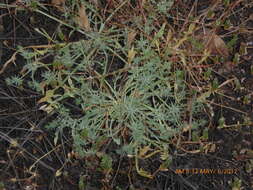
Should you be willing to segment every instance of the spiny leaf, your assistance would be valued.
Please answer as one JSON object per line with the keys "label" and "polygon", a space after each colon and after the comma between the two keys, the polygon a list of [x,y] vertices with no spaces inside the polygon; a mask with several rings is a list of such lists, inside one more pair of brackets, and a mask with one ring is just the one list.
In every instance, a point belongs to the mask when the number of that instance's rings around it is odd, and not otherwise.
{"label": "spiny leaf", "polygon": [[146,177],[152,179],[153,179],[153,177],[150,173],[146,171],[141,168],[138,170],[137,169],[138,174],[144,177]]}
{"label": "spiny leaf", "polygon": [[112,168],[112,159],[109,155],[105,154],[103,154],[102,159],[100,165],[103,170],[110,171]]}
{"label": "spiny leaf", "polygon": [[160,29],[156,35],[155,34],[154,40],[156,40],[162,37],[163,37],[164,32],[166,24],[167,23],[163,23],[162,27]]}
{"label": "spiny leaf", "polygon": [[197,98],[197,102],[205,102],[208,97],[210,97],[210,96],[212,93],[210,90],[202,94]]}
{"label": "spiny leaf", "polygon": [[51,101],[53,96],[54,96],[54,90],[50,90],[46,91],[46,93],[45,97],[41,98],[38,102],[38,103],[47,102]]}
{"label": "spiny leaf", "polygon": [[149,150],[151,150],[149,146],[147,146],[143,147],[142,149],[140,149],[139,153],[139,157],[145,157],[145,156]]}
{"label": "spiny leaf", "polygon": [[172,157],[170,157],[168,158],[162,162],[162,163],[159,168],[160,171],[168,171],[168,169],[172,162]]}

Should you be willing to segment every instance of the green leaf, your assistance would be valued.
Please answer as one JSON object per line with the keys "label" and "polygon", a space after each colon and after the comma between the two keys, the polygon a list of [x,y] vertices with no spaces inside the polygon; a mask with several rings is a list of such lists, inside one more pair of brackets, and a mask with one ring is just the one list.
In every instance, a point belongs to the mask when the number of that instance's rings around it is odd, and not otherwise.
{"label": "green leaf", "polygon": [[88,140],[87,139],[89,135],[87,134],[89,134],[88,129],[87,130],[86,128],[82,130],[80,134],[82,139]]}
{"label": "green leaf", "polygon": [[219,123],[219,127],[217,128],[224,128],[226,124],[225,123],[225,118],[223,117],[221,117],[218,122]]}
{"label": "green leaf", "polygon": [[189,26],[188,33],[191,34],[192,34],[196,26],[196,24],[195,23],[191,23]]}
{"label": "green leaf", "polygon": [[192,141],[196,142],[199,141],[199,135],[197,131],[193,131],[192,134]]}
{"label": "green leaf", "polygon": [[202,94],[197,98],[197,102],[201,102],[204,103],[205,102],[207,98],[209,98],[212,93],[210,90]]}
{"label": "green leaf", "polygon": [[162,27],[160,29],[155,36],[151,44],[154,45],[154,44],[159,38],[163,37],[166,24],[167,23],[163,23]]}
{"label": "green leaf", "polygon": [[79,179],[79,181],[78,186],[79,190],[85,190],[86,188],[85,178],[82,174]]}
{"label": "green leaf", "polygon": [[0,181],[0,190],[4,190],[4,183]]}
{"label": "green leaf", "polygon": [[208,128],[206,128],[203,130],[203,134],[202,137],[204,140],[208,140],[209,135],[208,134],[208,130],[209,132]]}
{"label": "green leaf", "polygon": [[112,158],[107,154],[103,154],[102,157],[100,164],[100,166],[103,170],[108,171],[110,171],[112,168]]}
{"label": "green leaf", "polygon": [[164,161],[162,163],[159,168],[161,171],[168,171],[169,168],[172,162],[172,158],[169,154],[169,157]]}
{"label": "green leaf", "polygon": [[219,86],[218,80],[219,79],[215,78],[212,83],[212,91],[213,91],[217,90]]}

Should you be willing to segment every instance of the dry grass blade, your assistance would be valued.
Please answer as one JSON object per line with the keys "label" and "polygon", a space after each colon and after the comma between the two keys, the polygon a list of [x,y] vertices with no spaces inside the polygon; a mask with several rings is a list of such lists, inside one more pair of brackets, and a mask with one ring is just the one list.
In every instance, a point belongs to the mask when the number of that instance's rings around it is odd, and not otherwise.
{"label": "dry grass blade", "polygon": [[15,52],[9,60],[5,62],[5,63],[0,70],[0,76],[2,74],[10,63],[14,63],[15,65],[16,56],[18,52]]}
{"label": "dry grass blade", "polygon": [[86,7],[83,5],[82,4],[79,10],[77,18],[76,16],[76,21],[79,26],[83,29],[87,31],[91,31],[90,23],[88,17],[86,13]]}

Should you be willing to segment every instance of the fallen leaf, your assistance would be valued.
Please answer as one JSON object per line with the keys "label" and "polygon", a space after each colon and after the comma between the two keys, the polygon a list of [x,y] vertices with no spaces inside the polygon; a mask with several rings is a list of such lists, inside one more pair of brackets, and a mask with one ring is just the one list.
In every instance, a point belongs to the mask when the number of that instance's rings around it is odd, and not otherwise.
{"label": "fallen leaf", "polygon": [[[229,56],[229,52],[227,47],[225,43],[218,35],[214,34],[213,35],[209,44],[208,43],[207,46],[208,50],[210,48],[210,51],[215,54],[220,54],[222,56],[227,57]],[[208,47],[208,45],[210,45],[210,47]]]}
{"label": "fallen leaf", "polygon": [[48,114],[52,112],[54,109],[55,108],[51,105],[43,105],[38,109],[46,112],[48,113]]}
{"label": "fallen leaf", "polygon": [[205,47],[212,55],[219,55],[224,57],[228,57],[229,55],[229,51],[225,43],[214,31],[210,30],[206,30],[205,34],[199,34],[197,37],[197,39],[201,40],[203,43]]}
{"label": "fallen leaf", "polygon": [[127,39],[127,47],[130,48],[132,43],[134,40],[137,33],[133,30],[132,30],[128,32]]}
{"label": "fallen leaf", "polygon": [[183,128],[183,132],[187,132],[191,130],[192,126],[191,125],[187,125]]}
{"label": "fallen leaf", "polygon": [[55,176],[58,177],[62,175],[62,171],[60,169],[56,171]]}
{"label": "fallen leaf", "polygon": [[143,8],[146,4],[146,1],[148,0],[143,0],[141,1],[141,5]]}
{"label": "fallen leaf", "polygon": [[218,71],[219,74],[222,74],[232,72],[236,65],[234,62],[228,61],[226,63],[225,61],[222,65],[222,66]]}
{"label": "fallen leaf", "polygon": [[88,17],[86,13],[86,9],[84,5],[81,5],[80,9],[79,10],[77,18],[76,16],[76,21],[81,28],[87,31],[91,31],[90,24]]}
{"label": "fallen leaf", "polygon": [[58,10],[63,12],[64,11],[63,6],[65,5],[65,1],[67,0],[53,0],[51,1],[52,5],[56,6]]}
{"label": "fallen leaf", "polygon": [[212,144],[210,148],[209,152],[213,152],[211,153],[215,152],[216,148],[216,144]]}
{"label": "fallen leaf", "polygon": [[249,20],[253,21],[253,12],[251,15],[250,13]]}
{"label": "fallen leaf", "polygon": [[173,31],[169,30],[166,37],[166,44],[168,44],[171,40],[173,36],[172,32]]}
{"label": "fallen leaf", "polygon": [[51,4],[52,3],[54,5],[60,5],[64,4],[66,0],[52,0]]}

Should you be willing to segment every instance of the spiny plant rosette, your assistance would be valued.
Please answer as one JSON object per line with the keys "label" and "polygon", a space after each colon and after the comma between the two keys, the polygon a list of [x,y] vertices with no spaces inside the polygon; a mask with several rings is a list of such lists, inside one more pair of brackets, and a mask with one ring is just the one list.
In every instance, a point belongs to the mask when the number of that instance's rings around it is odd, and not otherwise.
{"label": "spiny plant rosette", "polygon": [[[200,117],[203,113],[204,107],[202,103],[193,98],[195,93],[186,84],[185,80],[188,74],[182,65],[176,62],[172,62],[170,48],[162,49],[166,33],[166,23],[157,32],[152,26],[152,19],[143,27],[149,36],[140,33],[135,37],[135,41],[129,42],[129,36],[132,31],[128,29],[112,28],[105,31],[96,31],[88,32],[89,39],[66,43],[57,43],[43,47],[19,48],[18,52],[25,58],[26,64],[20,74],[6,80],[8,84],[24,88],[28,86],[44,96],[38,101],[40,109],[58,115],[46,128],[56,129],[56,137],[66,128],[70,129],[74,142],[74,147],[81,157],[89,154],[95,154],[100,151],[105,144],[114,142],[120,148],[116,151],[120,154],[133,155],[136,159],[140,158],[145,159],[159,152],[165,162],[170,159],[168,155],[168,145],[173,137],[181,133],[187,128],[193,130],[205,125],[206,121]],[[139,168],[139,174],[148,177],[152,177],[146,172]],[[48,62],[46,57],[52,57],[52,61]]]}

